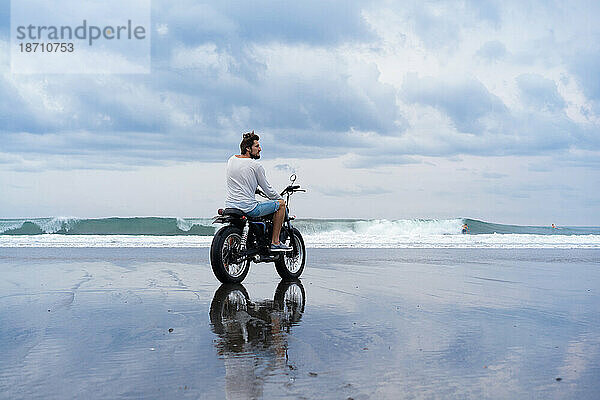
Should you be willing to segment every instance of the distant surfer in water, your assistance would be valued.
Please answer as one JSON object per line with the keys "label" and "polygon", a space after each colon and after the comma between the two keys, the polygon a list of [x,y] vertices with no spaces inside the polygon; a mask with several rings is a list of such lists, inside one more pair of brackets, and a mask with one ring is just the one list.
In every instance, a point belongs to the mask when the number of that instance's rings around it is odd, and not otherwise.
{"label": "distant surfer in water", "polygon": [[462,229],[462,234],[467,234],[469,230],[468,226],[465,222],[465,224],[463,224]]}
{"label": "distant surfer in water", "polygon": [[555,229],[559,229],[554,225],[556,224],[552,223],[552,228]]}

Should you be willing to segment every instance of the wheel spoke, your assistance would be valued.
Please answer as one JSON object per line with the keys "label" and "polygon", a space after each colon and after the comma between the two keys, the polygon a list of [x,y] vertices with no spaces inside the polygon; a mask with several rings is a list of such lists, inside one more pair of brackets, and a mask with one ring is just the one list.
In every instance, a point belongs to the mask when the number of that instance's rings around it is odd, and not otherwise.
{"label": "wheel spoke", "polygon": [[241,240],[240,234],[232,233],[225,239],[223,245],[221,253],[223,265],[227,273],[231,276],[235,278],[239,276],[244,272],[247,261],[242,260],[238,262]]}
{"label": "wheel spoke", "polygon": [[300,241],[296,235],[294,235],[293,238],[290,238],[290,245],[295,249],[290,253],[285,253],[284,257],[286,268],[290,273],[296,273],[301,266],[302,262],[303,255],[302,246]]}

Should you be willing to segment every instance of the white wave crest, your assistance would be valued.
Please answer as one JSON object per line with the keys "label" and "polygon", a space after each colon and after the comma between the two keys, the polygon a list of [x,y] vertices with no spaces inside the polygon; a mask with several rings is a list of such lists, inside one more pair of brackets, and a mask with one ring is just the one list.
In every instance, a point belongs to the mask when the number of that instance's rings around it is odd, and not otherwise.
{"label": "white wave crest", "polygon": [[55,233],[63,229],[68,232],[80,219],[73,217],[55,217],[48,220],[44,220],[32,221],[42,229],[46,233]]}
{"label": "white wave crest", "polygon": [[183,231],[188,232],[195,226],[211,226],[213,220],[209,218],[185,218],[176,217],[177,225],[178,228]]}
{"label": "white wave crest", "polygon": [[324,233],[304,235],[305,245],[310,248],[600,248],[600,235],[544,235],[522,234],[499,234],[459,235],[440,234],[422,235],[393,235],[359,234],[348,232],[335,231]]}
{"label": "white wave crest", "polygon": [[21,227],[23,223],[23,221],[3,220],[1,221],[0,222],[0,234],[10,230],[16,229]]}
{"label": "white wave crest", "polygon": [[190,231],[194,224],[193,222],[189,221],[187,221],[182,218],[177,217],[176,219],[178,228],[183,231]]}
{"label": "white wave crest", "polygon": [[[307,248],[477,248],[508,249],[541,248],[570,249],[575,248],[600,249],[600,235],[542,235],[520,234],[444,235],[430,235],[416,236],[400,235],[394,236],[364,235],[348,232],[335,231],[321,234],[310,234],[304,235],[305,243]],[[58,235],[46,234],[29,236],[0,236],[0,248],[5,247],[202,247],[206,248],[211,246],[212,236],[155,236],[133,235]]]}
{"label": "white wave crest", "polygon": [[0,233],[21,228],[26,223],[31,223],[37,226],[45,233],[55,233],[63,229],[68,230],[80,220],[74,217],[55,217],[53,218],[39,218],[16,220],[0,220]]}
{"label": "white wave crest", "polygon": [[355,232],[362,235],[373,236],[371,235],[384,236],[409,235],[421,236],[424,235],[439,235],[450,234],[452,235],[461,233],[462,219],[426,220],[414,219],[416,220],[380,220],[358,221],[355,224]]}

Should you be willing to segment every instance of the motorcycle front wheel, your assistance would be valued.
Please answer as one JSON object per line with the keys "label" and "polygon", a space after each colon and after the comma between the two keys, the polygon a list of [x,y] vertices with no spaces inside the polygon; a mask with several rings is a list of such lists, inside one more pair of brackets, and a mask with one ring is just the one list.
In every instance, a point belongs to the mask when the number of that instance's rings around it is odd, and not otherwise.
{"label": "motorcycle front wheel", "polygon": [[298,323],[302,317],[305,307],[305,299],[306,297],[304,288],[302,284],[299,280],[286,281],[282,280],[276,289],[274,297],[274,303],[278,310],[282,313],[283,321],[289,325]]}
{"label": "motorcycle front wheel", "polygon": [[275,262],[276,269],[281,278],[286,281],[295,280],[299,278],[303,271],[305,264],[306,255],[305,246],[302,236],[296,228],[292,228],[292,233],[284,243],[294,249],[289,252],[282,253]]}
{"label": "motorcycle front wheel", "polygon": [[249,272],[250,260],[238,260],[241,249],[241,242],[242,232],[239,228],[230,225],[222,228],[216,233],[211,244],[210,259],[213,272],[217,279],[223,283],[241,283]]}

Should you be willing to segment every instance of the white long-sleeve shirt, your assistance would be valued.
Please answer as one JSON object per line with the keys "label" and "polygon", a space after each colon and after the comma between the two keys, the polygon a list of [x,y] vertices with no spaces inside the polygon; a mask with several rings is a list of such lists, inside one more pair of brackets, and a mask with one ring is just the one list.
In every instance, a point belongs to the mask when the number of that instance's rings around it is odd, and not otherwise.
{"label": "white long-sleeve shirt", "polygon": [[225,203],[225,207],[230,208],[237,208],[245,212],[249,212],[259,203],[255,198],[255,191],[259,185],[263,191],[271,200],[283,199],[272,187],[266,179],[264,168],[257,160],[250,158],[240,158],[235,156],[230,157],[227,163],[226,173],[227,177],[227,194]]}

